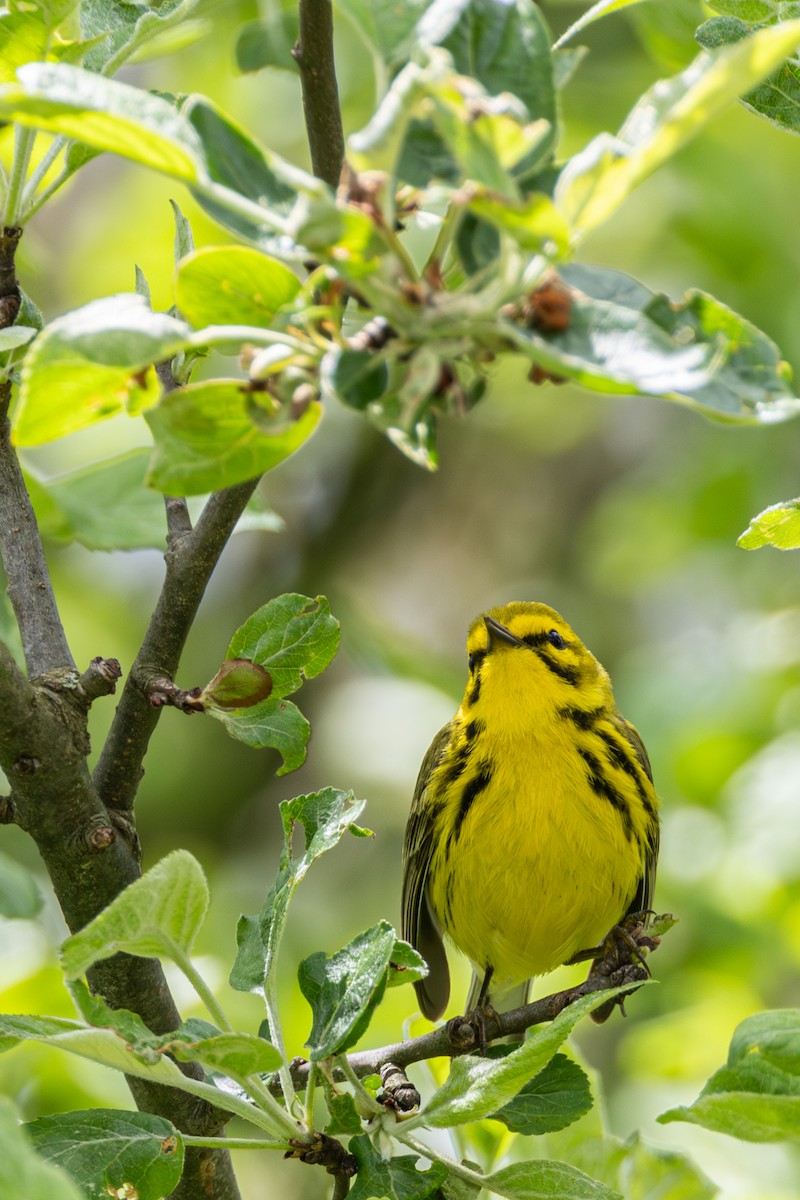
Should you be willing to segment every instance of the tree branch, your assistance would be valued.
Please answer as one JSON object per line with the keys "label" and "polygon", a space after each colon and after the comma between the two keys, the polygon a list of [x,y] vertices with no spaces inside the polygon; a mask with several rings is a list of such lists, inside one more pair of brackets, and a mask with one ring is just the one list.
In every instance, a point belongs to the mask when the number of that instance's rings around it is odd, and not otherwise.
{"label": "tree branch", "polygon": [[299,0],[299,34],[297,43],[292,52],[298,66],[301,80],[304,115],[314,174],[334,188],[338,185],[344,158],[344,140],[334,59],[332,6],[330,0]]}
{"label": "tree branch", "polygon": [[[56,605],[37,523],[16,454],[11,444],[8,412],[11,395],[10,380],[0,383],[0,552],[8,586],[8,592],[19,629],[29,676],[34,677],[56,669],[75,668]],[[21,230],[5,228],[0,237],[0,328],[12,325],[19,309],[19,293],[14,263]]]}
{"label": "tree branch", "polygon": [[94,772],[95,784],[107,808],[122,813],[131,813],[143,771],[141,767],[161,710],[150,705],[146,692],[148,682],[154,675],[175,677],[184,645],[210,578],[222,552],[258,482],[254,479],[211,495],[194,529],[171,538],[166,555],[166,576],[158,602],[140,650],[129,675],[107,739]]}

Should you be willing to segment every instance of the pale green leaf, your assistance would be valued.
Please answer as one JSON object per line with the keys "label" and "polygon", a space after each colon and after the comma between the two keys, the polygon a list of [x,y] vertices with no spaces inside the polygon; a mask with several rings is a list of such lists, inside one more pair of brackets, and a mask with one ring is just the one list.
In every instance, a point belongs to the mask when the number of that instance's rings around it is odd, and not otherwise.
{"label": "pale green leaf", "polygon": [[800,547],[800,498],[773,505],[752,518],[747,529],[737,540],[737,545],[747,549],[759,548],[768,544],[780,550],[788,550]]}
{"label": "pale green leaf", "polygon": [[622,1200],[620,1193],[566,1163],[543,1160],[515,1163],[489,1175],[486,1181],[487,1189],[511,1200]]}
{"label": "pale green leaf", "polygon": [[598,0],[564,32],[553,45],[553,50],[557,49],[593,22],[605,16],[640,2],[640,0]]}
{"label": "pale green leaf", "polygon": [[282,263],[255,249],[234,246],[208,247],[195,251],[181,260],[176,281],[176,302],[181,313],[195,328],[217,324],[245,324],[268,327],[279,310],[295,298],[301,286],[297,277]]}
{"label": "pale green leaf", "polygon": [[177,850],[167,856],[124,890],[86,926],[65,941],[61,951],[62,968],[69,979],[79,977],[95,962],[121,951],[142,956],[158,955],[179,960],[189,954],[195,938],[204,920],[209,900],[207,884],[200,863],[187,851]]}
{"label": "pale green leaf", "polygon": [[29,1138],[18,1122],[16,1113],[10,1101],[4,1095],[0,1100],[0,1195],[10,1198],[29,1200],[84,1200],[79,1188],[61,1168],[45,1161],[36,1153]]}

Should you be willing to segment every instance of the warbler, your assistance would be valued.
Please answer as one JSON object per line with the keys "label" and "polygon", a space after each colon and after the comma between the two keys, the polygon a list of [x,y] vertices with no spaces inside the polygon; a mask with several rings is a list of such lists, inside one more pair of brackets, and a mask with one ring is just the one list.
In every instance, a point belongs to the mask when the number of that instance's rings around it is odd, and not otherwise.
{"label": "warbler", "polygon": [[433,1021],[444,1013],[451,992],[444,937],[471,960],[474,974],[465,1012],[484,1006],[506,1011],[526,1002],[529,980],[598,948],[611,929],[631,913],[650,909],[659,847],[659,806],[646,749],[638,732],[617,710],[608,674],[556,610],[536,602],[513,602],[480,615],[470,626],[467,642],[469,678],[458,713],[435,737],[422,763],[406,830],[403,857],[402,934],[425,958],[430,973],[415,985],[421,1012]]}

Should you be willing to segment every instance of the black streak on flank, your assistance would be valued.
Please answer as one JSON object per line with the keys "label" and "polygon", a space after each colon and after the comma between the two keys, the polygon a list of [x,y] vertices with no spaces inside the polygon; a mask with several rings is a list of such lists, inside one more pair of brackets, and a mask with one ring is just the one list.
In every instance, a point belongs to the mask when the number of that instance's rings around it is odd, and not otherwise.
{"label": "black streak on flank", "polygon": [[579,730],[586,731],[593,728],[596,722],[603,714],[603,709],[601,708],[590,710],[585,710],[573,707],[566,707],[561,709],[559,715],[565,719],[570,720]]}
{"label": "black streak on flank", "polygon": [[625,747],[619,743],[614,735],[606,730],[596,729],[595,731],[608,748],[608,755],[611,764],[627,773],[634,781],[643,807],[650,818],[655,818],[655,811],[641,778],[639,771],[632,757],[634,753],[632,746],[630,754],[626,753]]}
{"label": "black streak on flank", "polygon": [[491,762],[484,761],[480,764],[477,774],[465,784],[451,837],[454,841],[458,839],[464,821],[476,797],[487,787],[491,780],[493,772]]}
{"label": "black streak on flank", "polygon": [[594,792],[608,800],[619,813],[622,820],[624,832],[629,841],[633,839],[633,828],[631,816],[628,806],[624,798],[613,786],[603,774],[600,762],[594,754],[580,747],[578,751],[588,767],[588,779],[590,786]]}

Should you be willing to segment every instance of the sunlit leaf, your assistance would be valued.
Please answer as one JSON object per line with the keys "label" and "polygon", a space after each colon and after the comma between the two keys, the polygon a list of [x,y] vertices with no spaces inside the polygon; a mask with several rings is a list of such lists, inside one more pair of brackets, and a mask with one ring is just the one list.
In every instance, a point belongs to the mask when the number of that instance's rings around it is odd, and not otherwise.
{"label": "sunlit leaf", "polygon": [[268,327],[279,309],[296,297],[301,285],[297,277],[282,263],[256,250],[245,247],[227,246],[223,247],[206,247],[190,254],[181,260],[176,281],[176,300],[180,312],[195,328],[215,324],[246,324]]}
{"label": "sunlit leaf", "polygon": [[771,545],[780,550],[788,550],[800,547],[800,499],[774,504],[751,519],[748,528],[737,540],[737,544],[743,548],[750,549],[759,548],[766,545]]}

